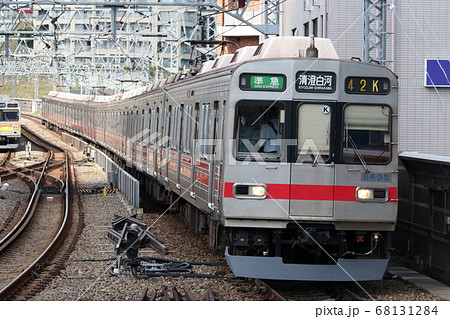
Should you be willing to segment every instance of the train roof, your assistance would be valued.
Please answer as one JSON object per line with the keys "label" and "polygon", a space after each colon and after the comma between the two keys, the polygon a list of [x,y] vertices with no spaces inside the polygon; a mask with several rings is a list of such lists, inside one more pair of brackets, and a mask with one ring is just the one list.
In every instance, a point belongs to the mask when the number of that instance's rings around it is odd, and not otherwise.
{"label": "train roof", "polygon": [[216,73],[223,70],[234,69],[245,62],[249,63],[259,60],[278,59],[283,58],[312,59],[308,56],[307,49],[313,47],[318,51],[317,55],[319,59],[326,59],[339,60],[339,57],[330,39],[292,36],[293,37],[272,37],[263,41],[257,46],[251,46],[240,48],[233,54],[220,55],[217,59],[204,62],[198,72],[188,69],[172,75],[153,84],[122,93],[110,96],[83,95],[71,93],[52,91],[47,94],[50,96],[62,99],[73,100],[90,103],[92,102],[101,104],[108,103],[119,100],[124,100],[136,97],[150,91],[160,89],[165,86],[190,78]]}
{"label": "train roof", "polygon": [[286,58],[298,57],[303,58],[307,57],[307,50],[312,46],[318,50],[318,58],[323,59],[340,59],[330,39],[324,38],[296,37],[292,36],[290,37],[273,37],[265,40],[259,44],[252,58],[251,59]]}

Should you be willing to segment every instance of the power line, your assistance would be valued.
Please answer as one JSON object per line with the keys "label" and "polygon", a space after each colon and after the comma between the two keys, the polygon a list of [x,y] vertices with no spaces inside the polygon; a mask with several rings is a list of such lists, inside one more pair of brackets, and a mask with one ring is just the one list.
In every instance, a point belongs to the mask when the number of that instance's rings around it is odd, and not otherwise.
{"label": "power line", "polygon": [[[415,54],[417,58],[420,62],[426,74],[429,75],[422,58],[420,56],[415,46],[407,32],[397,13],[396,9],[394,6],[393,11],[393,12],[401,27],[407,39]],[[450,114],[449,108],[446,104],[444,100],[433,81],[430,76],[430,79],[433,85],[433,87],[439,98],[443,109],[448,117]]]}

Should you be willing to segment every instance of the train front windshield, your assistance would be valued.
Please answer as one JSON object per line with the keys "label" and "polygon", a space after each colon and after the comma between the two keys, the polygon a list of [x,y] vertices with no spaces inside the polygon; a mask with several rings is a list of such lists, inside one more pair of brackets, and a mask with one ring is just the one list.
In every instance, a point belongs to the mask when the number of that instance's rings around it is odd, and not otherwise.
{"label": "train front windshield", "polygon": [[250,156],[255,159],[262,159],[272,161],[279,161],[281,156],[281,151],[280,142],[284,134],[284,105],[280,103],[273,103],[258,101],[259,102],[252,101],[250,102],[242,102],[238,105],[236,118],[237,140],[238,145],[237,150],[237,160],[244,160]]}
{"label": "train front windshield", "polygon": [[388,163],[390,160],[390,116],[391,112],[389,107],[385,106],[349,105],[344,108],[344,123],[343,146],[343,158],[346,163],[360,163],[361,159],[368,164],[373,163]]}
{"label": "train front windshield", "polygon": [[0,111],[0,121],[13,122],[15,122],[19,120],[19,112],[15,110],[2,110],[4,111]]}

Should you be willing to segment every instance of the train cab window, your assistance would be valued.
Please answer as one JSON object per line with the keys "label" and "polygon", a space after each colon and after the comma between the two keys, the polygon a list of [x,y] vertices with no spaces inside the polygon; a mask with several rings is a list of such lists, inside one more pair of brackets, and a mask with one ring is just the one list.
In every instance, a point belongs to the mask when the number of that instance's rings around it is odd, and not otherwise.
{"label": "train cab window", "polygon": [[237,160],[244,160],[250,158],[258,160],[279,161],[281,157],[281,142],[283,136],[285,117],[284,105],[278,102],[274,103],[268,102],[253,101],[249,102],[240,102],[237,107],[236,123],[237,149]]}
{"label": "train cab window", "polygon": [[388,163],[390,160],[390,119],[391,111],[388,106],[349,105],[344,108],[344,122],[343,147],[342,151],[344,161],[348,163]]}
{"label": "train cab window", "polygon": [[330,150],[330,125],[331,109],[329,105],[323,104],[300,104],[298,111],[298,132],[297,147],[298,161],[305,162],[311,162],[316,163],[320,161],[325,161],[329,158]]}
{"label": "train cab window", "polygon": [[1,111],[1,116],[0,120],[3,121],[18,121],[19,119],[19,113],[18,111],[10,110],[5,110]]}

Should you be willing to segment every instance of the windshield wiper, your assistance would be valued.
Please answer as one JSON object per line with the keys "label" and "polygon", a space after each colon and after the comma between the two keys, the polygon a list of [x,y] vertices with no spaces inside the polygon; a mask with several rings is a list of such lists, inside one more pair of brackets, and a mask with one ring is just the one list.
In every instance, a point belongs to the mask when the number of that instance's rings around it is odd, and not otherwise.
{"label": "windshield wiper", "polygon": [[362,164],[366,172],[366,173],[370,173],[370,171],[366,163],[354,141],[352,137],[348,134],[347,133],[347,138],[354,150],[358,158]]}
{"label": "windshield wiper", "polygon": [[326,138],[325,137],[324,141],[318,151],[317,155],[316,155],[312,164],[313,167],[315,167],[318,161],[321,156],[321,152],[326,142]]}
{"label": "windshield wiper", "polygon": [[329,129],[328,131],[329,124],[329,120],[327,124],[327,129],[325,133],[325,137],[322,144],[319,149],[317,155],[316,155],[312,164],[312,167],[315,167],[318,161],[321,156],[321,154],[322,150],[325,145],[326,142],[329,135]]}

